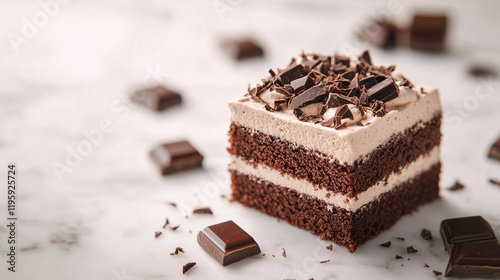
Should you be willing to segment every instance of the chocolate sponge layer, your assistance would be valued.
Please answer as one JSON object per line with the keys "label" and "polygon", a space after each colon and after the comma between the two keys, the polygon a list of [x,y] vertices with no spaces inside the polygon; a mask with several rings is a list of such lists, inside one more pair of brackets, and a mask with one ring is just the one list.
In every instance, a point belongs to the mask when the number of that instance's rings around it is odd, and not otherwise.
{"label": "chocolate sponge layer", "polygon": [[278,186],[263,180],[230,170],[232,178],[232,199],[271,216],[285,220],[292,225],[304,229],[325,239],[333,240],[336,244],[347,247],[350,252],[354,252],[357,247],[393,225],[400,219],[402,215],[410,213],[415,210],[418,206],[431,201],[438,197],[440,191],[438,186],[441,166],[439,162],[430,168],[386,193],[354,212],[340,208],[313,197],[299,193],[286,187]]}
{"label": "chocolate sponge layer", "polygon": [[341,193],[350,197],[354,197],[380,181],[386,181],[392,172],[398,173],[406,165],[416,160],[419,156],[428,154],[434,147],[440,145],[441,135],[440,129],[442,116],[438,114],[428,122],[416,124],[403,132],[392,135],[389,140],[362,159],[357,160],[353,165],[340,164],[337,160],[332,160],[326,155],[257,131],[253,131],[249,128],[232,123],[229,130],[230,142],[229,153],[238,156],[251,163],[262,164],[298,179],[304,179],[319,186],[335,192]]}

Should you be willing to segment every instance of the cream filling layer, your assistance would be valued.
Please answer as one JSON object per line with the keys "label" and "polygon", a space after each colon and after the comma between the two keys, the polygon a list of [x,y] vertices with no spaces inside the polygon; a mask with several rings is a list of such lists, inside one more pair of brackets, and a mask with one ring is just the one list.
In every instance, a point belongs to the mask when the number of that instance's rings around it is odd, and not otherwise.
{"label": "cream filling layer", "polygon": [[231,162],[228,168],[243,174],[255,177],[269,182],[281,187],[285,187],[297,191],[298,193],[308,195],[322,200],[328,204],[336,206],[353,212],[374,200],[382,194],[391,190],[403,183],[430,169],[435,164],[439,162],[440,158],[440,151],[439,146],[435,146],[428,154],[422,155],[414,161],[403,168],[400,173],[393,172],[388,178],[387,182],[380,181],[365,191],[352,198],[342,194],[332,192],[302,179],[296,179],[287,174],[283,174],[278,170],[259,164],[255,166],[239,157],[234,155],[230,155]]}
{"label": "cream filling layer", "polygon": [[367,155],[378,146],[385,143],[393,134],[402,132],[420,122],[425,123],[441,113],[441,105],[438,90],[434,88],[423,88],[424,94],[418,86],[414,90],[417,97],[415,101],[401,106],[393,105],[388,113],[382,117],[377,117],[369,113],[361,122],[364,126],[351,125],[338,130],[309,122],[298,121],[290,109],[278,112],[268,112],[264,107],[264,103],[253,101],[247,96],[228,103],[231,113],[231,121],[236,124],[270,135],[324,154],[342,164],[352,164],[357,160]]}

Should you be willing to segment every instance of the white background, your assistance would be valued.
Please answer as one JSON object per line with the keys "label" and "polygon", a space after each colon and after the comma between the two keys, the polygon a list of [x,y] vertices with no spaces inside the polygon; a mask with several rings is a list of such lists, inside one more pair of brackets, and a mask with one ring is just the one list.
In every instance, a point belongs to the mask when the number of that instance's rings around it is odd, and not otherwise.
{"label": "white background", "polygon": [[[448,258],[438,233],[439,223],[443,218],[482,214],[500,236],[499,200],[500,188],[489,184],[487,178],[500,178],[500,164],[486,158],[489,147],[500,134],[500,80],[478,80],[467,75],[467,67],[472,61],[489,60],[497,67],[500,63],[499,3],[495,1],[447,1],[436,4],[432,1],[254,1],[239,0],[191,1],[74,0],[52,7],[48,16],[39,1],[0,1],[0,158],[6,175],[7,163],[16,162],[18,167],[17,273],[7,272],[6,182],[0,192],[0,279],[115,279],[281,279],[285,278],[344,279],[434,279],[433,269],[444,272]],[[387,51],[371,49],[375,64],[394,65],[415,83],[440,88],[445,113],[442,149],[443,166],[441,199],[404,218],[393,227],[351,254],[345,248],[334,245],[332,253],[323,248],[331,243],[320,241],[318,237],[220,197],[229,194],[226,147],[229,114],[224,102],[243,95],[249,83],[254,84],[267,74],[267,69],[285,66],[291,57],[302,51],[355,54],[368,47],[352,35],[367,18],[382,14],[406,25],[415,9],[447,12],[450,16],[449,52],[436,55],[402,49]],[[205,226],[232,219],[255,238],[266,256],[256,256],[224,268],[209,257],[196,243],[196,233]],[[148,151],[157,143],[186,138],[205,155],[204,168],[161,177],[148,157]],[[128,103],[128,94],[135,88],[149,85],[156,80],[182,92],[185,102],[160,114]],[[266,58],[235,63],[218,50],[218,42],[223,36],[252,35],[265,46]],[[58,180],[52,165],[56,162],[65,164],[69,149],[75,150],[86,138],[85,134],[98,128],[102,121],[112,122],[114,130],[92,145],[92,150]],[[191,216],[191,208],[207,204],[214,210],[214,216]],[[154,231],[160,231],[166,216],[175,225],[181,225],[177,231],[165,230],[160,238],[154,239]],[[457,179],[463,181],[467,189],[455,193],[445,190]],[[424,226],[432,231],[435,238],[430,242],[418,236]],[[198,265],[182,277],[182,264],[195,260]],[[170,257],[176,246],[182,246],[186,253]],[[405,248],[412,245],[420,251],[408,256]],[[382,248],[377,245],[392,240],[391,248]],[[177,202],[177,209],[167,205],[168,201]],[[396,254],[404,256],[404,260],[394,260]],[[287,250],[287,258],[282,257],[282,247]],[[406,237],[404,242],[396,240],[396,236]]]}

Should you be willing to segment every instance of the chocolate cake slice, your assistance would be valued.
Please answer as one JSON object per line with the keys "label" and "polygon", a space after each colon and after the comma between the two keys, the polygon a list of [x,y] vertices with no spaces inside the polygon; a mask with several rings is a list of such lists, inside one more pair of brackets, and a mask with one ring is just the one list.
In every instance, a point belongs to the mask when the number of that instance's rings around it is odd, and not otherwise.
{"label": "chocolate cake slice", "polygon": [[333,55],[303,54],[293,59],[286,69],[270,70],[270,77],[263,79],[261,84],[249,89],[246,95],[229,103],[231,117],[229,154],[231,161],[229,168],[232,179],[232,198],[246,206],[257,209],[271,216],[286,220],[293,225],[347,247],[352,253],[360,245],[395,224],[400,217],[437,198],[439,193],[441,124],[442,112],[438,90],[434,88],[415,86],[393,67],[373,66],[370,54],[366,50],[360,57]]}

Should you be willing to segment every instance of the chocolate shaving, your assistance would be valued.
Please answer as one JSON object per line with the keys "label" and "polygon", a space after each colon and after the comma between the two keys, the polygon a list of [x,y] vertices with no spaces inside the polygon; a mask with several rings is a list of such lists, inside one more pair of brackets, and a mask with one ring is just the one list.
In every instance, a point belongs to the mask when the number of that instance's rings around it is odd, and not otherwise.
{"label": "chocolate shaving", "polygon": [[393,244],[391,243],[393,242],[389,241],[381,244],[379,244],[379,246],[388,248],[389,247]]}
{"label": "chocolate shaving", "polygon": [[405,241],[405,238],[403,237],[396,237],[396,239],[403,241]]}
{"label": "chocolate shaving", "polygon": [[424,228],[424,230],[423,228],[420,234],[421,235],[423,239],[428,240],[432,240],[432,234],[430,230]]}
{"label": "chocolate shaving", "polygon": [[409,254],[413,254],[418,252],[419,251],[412,246],[408,246],[410,247],[407,247],[407,251]]}
{"label": "chocolate shaving", "polygon": [[326,260],[324,261],[320,261],[321,265],[322,264],[330,262],[330,260]]}
{"label": "chocolate shaving", "polygon": [[175,251],[172,253],[169,254],[172,255],[178,255],[180,251],[181,252],[184,253],[184,252],[183,248],[179,247],[176,247]]}
{"label": "chocolate shaving", "polygon": [[386,114],[385,105],[384,103],[377,100],[376,100],[371,104],[370,108],[374,114],[375,115],[379,117],[381,117],[385,115]]}
{"label": "chocolate shaving", "polygon": [[427,264],[425,262],[423,267],[427,268],[431,267]]}
{"label": "chocolate shaving", "polygon": [[457,180],[455,183],[455,184],[448,188],[448,190],[453,191],[461,190],[465,188],[465,187],[461,182]]}
{"label": "chocolate shaving", "polygon": [[285,258],[287,258],[286,252],[284,248],[282,248],[283,250],[282,256]]}
{"label": "chocolate shaving", "polygon": [[175,226],[169,228],[173,231],[175,231],[181,226],[179,225]]}
{"label": "chocolate shaving", "polygon": [[184,274],[196,265],[196,262],[190,262],[186,264],[183,267],[183,274]]}
{"label": "chocolate shaving", "polygon": [[162,235],[162,232],[155,232],[155,238],[157,238]]}
{"label": "chocolate shaving", "polygon": [[500,180],[492,179],[490,177],[489,181],[490,183],[500,186]]}
{"label": "chocolate shaving", "polygon": [[396,254],[395,259],[403,259],[403,257],[399,255],[397,255]]}
{"label": "chocolate shaving", "polygon": [[434,271],[433,269],[433,273],[437,276],[443,275],[441,274],[443,273],[435,270]]}
{"label": "chocolate shaving", "polygon": [[169,223],[169,221],[167,217],[163,226],[163,229],[165,229]]}
{"label": "chocolate shaving", "polygon": [[193,210],[193,214],[207,214],[212,215],[213,213],[210,208],[206,207],[202,208],[195,209]]}
{"label": "chocolate shaving", "polygon": [[348,106],[349,105],[342,105],[341,107],[337,109],[336,114],[335,116],[339,116],[341,119],[348,118],[352,120],[354,119],[354,117]]}

